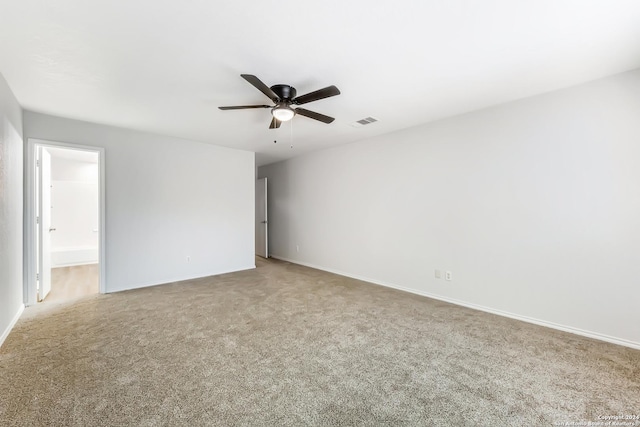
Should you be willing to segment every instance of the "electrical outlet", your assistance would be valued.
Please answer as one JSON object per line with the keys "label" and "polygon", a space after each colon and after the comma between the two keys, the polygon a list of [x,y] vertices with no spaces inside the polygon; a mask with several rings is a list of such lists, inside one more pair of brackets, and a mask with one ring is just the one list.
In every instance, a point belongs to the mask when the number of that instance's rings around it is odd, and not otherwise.
{"label": "electrical outlet", "polygon": [[435,271],[435,277],[436,279],[440,279],[442,277],[442,273],[441,270],[437,269]]}
{"label": "electrical outlet", "polygon": [[450,271],[446,271],[445,274],[445,280],[450,281],[452,280],[452,272]]}

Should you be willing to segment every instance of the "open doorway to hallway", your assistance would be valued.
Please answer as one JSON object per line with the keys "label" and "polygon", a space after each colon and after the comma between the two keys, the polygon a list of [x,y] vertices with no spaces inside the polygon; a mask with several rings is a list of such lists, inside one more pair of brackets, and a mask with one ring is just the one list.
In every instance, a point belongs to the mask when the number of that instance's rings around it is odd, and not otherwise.
{"label": "open doorway to hallway", "polygon": [[[50,245],[41,249],[50,252],[49,256],[51,268],[50,279],[50,293],[39,292],[39,300],[54,301],[62,301],[99,293],[99,265],[98,253],[99,231],[99,179],[98,152],[84,151],[67,148],[40,147],[50,155],[50,177],[43,177],[50,185]],[[45,277],[47,273],[39,276]]]}
{"label": "open doorway to hallway", "polygon": [[33,159],[32,192],[29,197],[27,210],[32,220],[32,227],[28,231],[28,280],[24,302],[30,305],[40,302],[63,302],[102,292],[104,270],[101,265],[103,248],[103,226],[104,198],[102,149],[30,140],[29,149]]}

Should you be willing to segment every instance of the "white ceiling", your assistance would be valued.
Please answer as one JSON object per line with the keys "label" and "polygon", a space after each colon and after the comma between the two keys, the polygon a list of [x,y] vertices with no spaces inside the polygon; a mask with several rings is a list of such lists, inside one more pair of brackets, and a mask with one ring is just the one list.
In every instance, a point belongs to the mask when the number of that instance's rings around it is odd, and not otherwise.
{"label": "white ceiling", "polygon": [[[224,1],[118,0],[0,0],[0,69],[24,109],[255,151],[260,165],[322,148],[349,142],[580,83],[640,67],[640,2],[636,0],[495,0],[335,1],[308,2],[297,0]],[[270,103],[266,97],[240,77],[241,73],[255,74],[269,86],[280,83],[293,85],[300,95],[333,84],[342,91],[342,95],[308,104],[304,107],[337,118],[330,126],[301,116],[277,130],[269,130],[270,110],[219,111],[217,106]],[[368,116],[379,118],[380,122],[356,129],[350,123]]]}

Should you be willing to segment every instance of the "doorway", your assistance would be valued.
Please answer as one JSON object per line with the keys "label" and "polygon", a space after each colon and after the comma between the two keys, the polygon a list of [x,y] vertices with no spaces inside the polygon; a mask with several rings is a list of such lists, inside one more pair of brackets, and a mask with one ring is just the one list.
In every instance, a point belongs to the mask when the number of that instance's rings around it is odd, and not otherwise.
{"label": "doorway", "polygon": [[30,139],[28,143],[27,204],[27,277],[25,291],[25,305],[32,305],[42,301],[61,302],[97,293],[104,293],[104,240],[104,150],[100,148]]}

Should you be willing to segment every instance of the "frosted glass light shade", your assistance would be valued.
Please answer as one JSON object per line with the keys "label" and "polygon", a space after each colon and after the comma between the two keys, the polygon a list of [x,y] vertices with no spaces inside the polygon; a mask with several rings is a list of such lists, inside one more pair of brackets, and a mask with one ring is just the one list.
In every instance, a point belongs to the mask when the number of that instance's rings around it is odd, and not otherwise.
{"label": "frosted glass light shade", "polygon": [[295,113],[293,109],[292,109],[288,106],[277,106],[272,109],[272,115],[278,120],[282,122],[290,120],[294,117]]}

